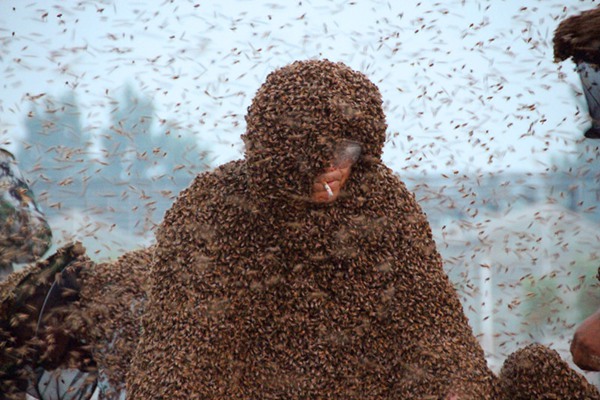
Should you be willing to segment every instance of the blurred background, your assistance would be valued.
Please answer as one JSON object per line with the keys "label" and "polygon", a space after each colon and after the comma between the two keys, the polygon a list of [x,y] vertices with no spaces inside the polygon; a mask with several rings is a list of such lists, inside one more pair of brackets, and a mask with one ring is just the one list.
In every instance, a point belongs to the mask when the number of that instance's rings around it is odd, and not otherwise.
{"label": "blurred background", "polygon": [[[552,47],[553,30],[567,17],[598,6],[597,1],[569,0],[441,0],[436,2],[346,1],[294,1],[286,2],[223,0],[218,2],[84,0],[35,2],[4,0],[0,4],[0,145],[13,152],[53,227],[55,247],[75,239],[83,242],[92,258],[106,260],[153,242],[153,231],[177,195],[198,173],[243,156],[244,115],[253,95],[270,71],[298,59],[319,58],[341,61],[366,74],[382,91],[389,125],[384,160],[413,189],[429,218],[448,273],[458,290],[466,312],[495,372],[512,351],[534,341],[549,345],[570,362],[568,348],[575,326],[600,305],[600,288],[595,277],[600,265],[600,159],[599,142],[582,137],[591,122],[574,62],[554,63]],[[599,385],[599,374],[587,374],[589,380]]]}

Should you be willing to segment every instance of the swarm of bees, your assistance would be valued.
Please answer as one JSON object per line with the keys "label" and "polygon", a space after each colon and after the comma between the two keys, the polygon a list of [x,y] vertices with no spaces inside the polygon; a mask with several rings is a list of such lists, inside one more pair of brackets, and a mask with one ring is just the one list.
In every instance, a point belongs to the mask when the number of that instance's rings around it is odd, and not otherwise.
{"label": "swarm of bees", "polygon": [[[101,274],[90,276],[88,299],[105,297],[107,308],[90,308],[90,338],[113,338],[119,318],[127,327],[122,337],[137,338],[140,309],[125,311],[124,303],[144,304],[148,278],[158,291],[170,284],[187,294],[184,299],[165,297],[166,308],[184,336],[172,340],[187,349],[189,336],[204,334],[221,345],[212,349],[215,364],[203,367],[217,371],[235,368],[217,350],[230,350],[229,342],[212,331],[194,332],[184,320],[207,326],[235,311],[241,315],[216,328],[220,334],[241,325],[237,339],[260,344],[267,317],[289,322],[294,336],[308,338],[317,328],[295,326],[283,311],[268,317],[269,306],[253,311],[231,299],[241,293],[266,305],[269,292],[283,305],[285,298],[301,298],[307,309],[331,302],[334,281],[347,298],[347,287],[356,284],[358,278],[337,276],[336,264],[323,276],[310,275],[316,265],[330,264],[327,257],[354,257],[383,276],[395,269],[378,237],[381,229],[397,230],[379,210],[355,216],[349,227],[339,228],[340,215],[323,209],[308,218],[300,212],[311,176],[325,165],[327,157],[313,158],[313,154],[329,154],[331,142],[308,143],[305,136],[293,134],[321,123],[313,115],[325,115],[322,129],[341,139],[350,133],[337,129],[345,124],[385,140],[384,160],[403,178],[431,220],[435,241],[445,265],[489,361],[498,366],[515,349],[538,340],[558,349],[563,359],[568,359],[568,341],[575,324],[583,317],[572,311],[598,290],[593,276],[599,256],[595,184],[600,184],[595,168],[600,157],[598,147],[577,136],[588,120],[580,83],[568,64],[550,64],[552,29],[586,4],[521,5],[507,12],[508,28],[494,31],[494,23],[502,19],[494,3],[458,1],[432,4],[418,3],[413,10],[398,10],[395,5],[377,1],[363,9],[352,1],[321,6],[344,17],[355,9],[378,18],[363,30],[347,28],[342,20],[313,26],[314,4],[272,5],[263,17],[244,9],[234,16],[219,9],[207,15],[205,4],[163,2],[155,9],[137,9],[133,20],[119,19],[118,5],[107,2],[48,7],[16,4],[5,15],[25,9],[37,25],[58,27],[60,37],[73,39],[71,44],[51,47],[45,59],[60,73],[49,88],[32,89],[17,80],[18,71],[43,72],[31,50],[39,35],[23,36],[18,28],[4,33],[1,57],[12,60],[6,74],[12,88],[27,87],[18,104],[0,103],[5,114],[26,115],[29,104],[41,104],[58,85],[81,95],[84,132],[104,131],[98,107],[116,116],[120,101],[107,80],[129,74],[137,86],[164,107],[153,112],[154,121],[169,138],[192,131],[200,142],[216,142],[214,159],[203,159],[198,165],[216,165],[241,155],[244,109],[268,72],[295,59],[335,56],[365,73],[383,90],[388,127],[382,114],[368,121],[365,110],[380,100],[366,92],[344,92],[325,106],[318,105],[318,93],[302,93],[302,107],[281,111],[292,99],[284,80],[257,94],[254,106],[266,107],[247,116],[248,126],[274,135],[246,141],[246,160],[216,170],[209,183],[222,191],[216,194],[203,180],[196,180],[163,222],[162,234],[168,236],[171,222],[180,230],[168,237],[174,251],[191,243],[206,248],[212,257],[226,252],[222,264],[264,265],[264,271],[245,270],[236,284],[229,275],[215,277],[205,254],[186,254],[182,264],[196,263],[194,271],[169,271],[167,264],[151,279],[137,266],[150,264],[148,253],[97,266]],[[152,177],[160,185],[173,171],[160,170],[160,160],[170,156],[166,149],[122,153],[120,148],[98,149],[99,141],[90,138],[92,151],[99,155],[88,165],[77,161],[80,151],[57,146],[42,155],[77,165],[62,179],[52,182],[39,164],[23,166],[39,189],[44,181],[59,188],[36,193],[54,221],[64,220],[71,200],[86,197],[91,186],[73,189],[80,175],[84,183],[108,162],[100,154],[135,156],[158,172]],[[133,211],[154,209],[156,202],[168,208],[178,192],[164,187],[149,189],[115,179],[102,188],[100,207],[93,200],[82,209],[101,220],[131,198],[141,198]],[[569,19],[555,34],[556,59],[572,57],[597,64],[593,28],[577,37],[581,19]],[[351,186],[341,202],[362,209],[387,175],[369,170],[381,154],[368,149],[355,174],[366,176],[360,186]],[[111,386],[120,390],[134,352],[131,342],[117,342],[114,347],[102,347],[95,355],[110,373]],[[93,222],[81,228],[79,239],[102,244],[111,256],[130,249],[121,249],[119,220]],[[328,361],[332,354],[375,328],[356,318],[360,310],[349,309],[339,320],[361,334],[339,332],[314,351]],[[407,218],[401,225],[408,237],[429,231],[403,188],[401,198],[388,196]],[[326,286],[294,287],[280,272],[267,274],[278,262],[313,283],[330,279]],[[237,194],[233,189],[248,181],[246,192],[271,201],[268,233],[258,229],[266,207]],[[102,46],[80,42],[81,21],[92,21],[102,28]],[[75,59],[112,54],[102,74],[81,69]],[[275,392],[300,381],[290,372],[279,382],[246,382],[246,375],[236,377],[240,394],[244,385],[272,385]],[[166,330],[146,345],[166,358],[176,347]],[[227,36],[223,31],[251,33],[252,40],[214,49],[214,44]],[[415,378],[398,386],[417,388],[429,379],[424,371],[404,365]],[[140,52],[140,35],[164,44],[150,57]],[[147,231],[161,222],[144,210],[135,229]],[[223,210],[194,210],[195,199],[222,204]],[[313,254],[311,261],[290,265],[282,260],[303,252]],[[188,160],[199,160],[199,153],[187,151],[174,169],[189,168]],[[248,260],[246,242],[269,250]],[[187,293],[188,286],[216,294],[208,300]],[[340,246],[336,251],[319,229],[333,231]],[[233,237],[219,236],[206,221],[215,221]],[[3,142],[16,143],[10,125],[1,132]],[[403,289],[388,285],[385,297],[392,300]],[[348,37],[354,45],[338,53],[328,41],[342,47]],[[105,282],[120,281],[128,288],[122,293]],[[303,32],[302,40],[291,42],[287,35],[296,30]],[[235,349],[249,360],[255,353],[251,348]],[[182,29],[191,19],[202,33]],[[42,129],[53,133],[55,121],[48,118]],[[276,215],[297,215],[282,226]],[[172,368],[184,368],[186,357],[172,361]],[[199,277],[210,277],[215,287],[205,288]],[[277,168],[286,180],[262,173]],[[403,330],[425,330],[422,320]],[[158,73],[132,72],[137,64]],[[123,124],[115,123],[113,131],[128,135]],[[125,28],[130,23],[143,28],[133,34]],[[282,347],[276,357],[295,357]],[[452,44],[454,35],[458,40],[467,57]],[[368,98],[354,105],[345,97]],[[143,377],[133,378],[143,394]],[[26,144],[23,151],[40,148],[39,144]],[[308,346],[300,338],[288,346]],[[525,163],[532,171],[514,173]],[[149,375],[166,375],[166,370],[152,370]],[[426,38],[427,47],[419,47],[417,38]],[[93,83],[99,81],[105,90],[95,91]],[[191,221],[185,228],[174,223],[180,220]],[[60,113],[60,107],[48,107],[50,114]],[[478,362],[468,370],[485,370]],[[217,154],[232,147],[229,157]],[[429,243],[418,251],[430,254]],[[366,257],[367,249],[382,253]],[[578,381],[567,373],[564,382]],[[582,15],[594,19],[597,10]],[[284,136],[286,150],[278,149]],[[201,350],[189,349],[190,358]],[[20,54],[8,53],[16,45]],[[528,77],[516,83],[516,75]],[[201,371],[188,371],[190,378]],[[100,322],[112,315],[111,323]]]}

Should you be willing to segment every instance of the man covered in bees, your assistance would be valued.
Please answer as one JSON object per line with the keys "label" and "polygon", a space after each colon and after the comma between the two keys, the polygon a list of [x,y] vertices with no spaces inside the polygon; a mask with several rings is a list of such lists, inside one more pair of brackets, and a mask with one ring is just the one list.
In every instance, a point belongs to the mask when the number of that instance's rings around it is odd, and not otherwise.
{"label": "man covered in bees", "polygon": [[192,392],[200,398],[408,398],[412,393],[442,397],[453,392],[481,398],[491,394],[493,377],[485,365],[482,352],[469,327],[457,297],[442,268],[426,218],[410,192],[380,159],[386,135],[386,124],[379,90],[363,75],[343,65],[324,61],[297,62],[271,73],[257,93],[246,115],[245,159],[221,166],[215,172],[200,175],[177,199],[157,233],[157,245],[151,272],[152,288],[143,322],[143,331],[129,376],[128,391],[134,398],[183,398]]}
{"label": "man covered in bees", "polygon": [[[510,357],[499,380],[487,367],[484,354],[469,326],[458,298],[444,270],[425,215],[402,181],[380,161],[387,129],[380,92],[365,76],[340,63],[313,60],[292,63],[271,73],[254,98],[246,116],[245,157],[198,176],[179,196],[157,231],[155,246],[133,263],[149,263],[137,269],[120,260],[112,268],[83,266],[81,314],[95,314],[94,338],[87,339],[96,360],[113,351],[110,344],[121,334],[114,321],[142,328],[128,337],[137,344],[112,356],[118,374],[125,375],[128,399],[294,399],[298,398],[393,399],[600,398],[597,391],[550,351],[540,346],[529,347]],[[101,278],[116,271],[131,271],[128,284],[148,289],[132,298],[144,298],[142,315],[129,312],[132,296],[118,297],[124,311],[110,318],[98,318],[99,289],[122,286],[119,280]],[[98,361],[98,367],[110,374],[116,373]],[[535,379],[537,373],[549,379]]]}

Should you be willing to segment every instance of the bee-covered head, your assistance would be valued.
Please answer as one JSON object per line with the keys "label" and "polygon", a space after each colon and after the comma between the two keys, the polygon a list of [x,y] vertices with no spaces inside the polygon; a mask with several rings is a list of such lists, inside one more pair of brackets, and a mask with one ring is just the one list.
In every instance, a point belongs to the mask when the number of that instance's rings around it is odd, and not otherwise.
{"label": "bee-covered head", "polygon": [[360,153],[354,171],[359,171],[368,165],[379,162],[384,144],[387,127],[379,89],[363,74],[353,70],[341,63],[335,63],[325,60],[296,61],[271,73],[256,94],[246,116],[247,129],[243,137],[246,147],[246,158],[251,184],[265,196],[272,198],[310,199],[314,179],[325,171],[334,162],[340,147],[347,143],[356,144],[345,148],[353,148],[351,156],[356,157],[360,148]]}

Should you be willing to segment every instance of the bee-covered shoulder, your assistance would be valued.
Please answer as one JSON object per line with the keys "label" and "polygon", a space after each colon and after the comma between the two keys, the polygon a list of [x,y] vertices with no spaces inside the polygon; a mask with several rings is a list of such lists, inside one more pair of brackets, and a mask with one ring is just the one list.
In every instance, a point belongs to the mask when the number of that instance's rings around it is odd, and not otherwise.
{"label": "bee-covered shoulder", "polygon": [[199,222],[208,211],[216,204],[220,203],[225,199],[229,197],[233,197],[243,191],[244,169],[244,162],[239,160],[227,163],[211,171],[204,172],[196,176],[189,186],[180,193],[172,206],[166,213],[160,228],[159,232],[173,226],[188,225],[193,221]]}
{"label": "bee-covered shoulder", "polygon": [[368,179],[372,182],[367,183],[370,193],[370,198],[375,208],[382,211],[395,213],[398,212],[408,213],[423,212],[417,202],[415,196],[407,187],[400,175],[385,165],[381,164],[376,167],[375,173],[369,175]]}

